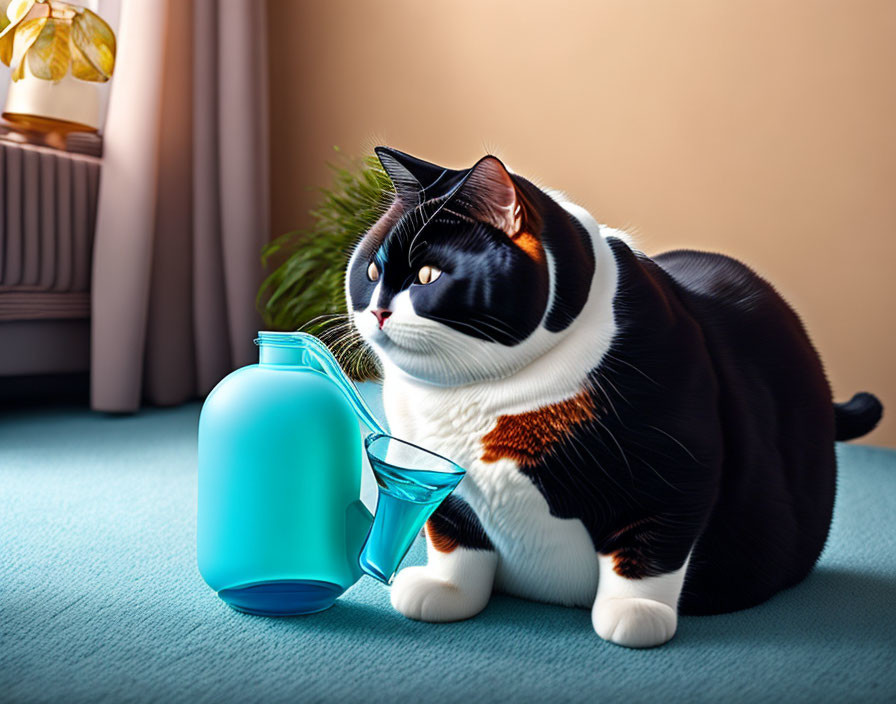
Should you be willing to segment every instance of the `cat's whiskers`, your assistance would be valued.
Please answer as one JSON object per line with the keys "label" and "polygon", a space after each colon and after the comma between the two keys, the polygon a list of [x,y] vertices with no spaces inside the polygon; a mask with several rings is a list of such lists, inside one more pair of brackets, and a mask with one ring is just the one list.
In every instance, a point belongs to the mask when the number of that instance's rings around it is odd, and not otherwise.
{"label": "cat's whiskers", "polygon": [[[652,383],[663,389],[662,385],[633,364],[619,357],[614,356],[609,350],[605,354],[605,359],[624,364],[645,378]],[[606,362],[605,361],[606,366],[609,367],[612,365]]]}
{"label": "cat's whiskers", "polygon": [[459,368],[467,376],[477,377],[476,372],[486,370],[488,379],[503,378],[514,370],[507,366],[507,360],[500,355],[501,345],[493,339],[476,347],[478,357],[476,367],[469,363],[475,359],[471,356],[470,347],[466,341],[456,339],[452,336],[446,334],[441,339],[441,344],[446,347],[455,347],[465,361],[463,367]]}
{"label": "cat's whiskers", "polygon": [[492,342],[497,342],[496,339],[471,323],[443,318],[428,313],[427,317],[440,322],[450,325],[459,325],[469,329],[476,333],[485,337]]}
{"label": "cat's whiskers", "polygon": [[615,407],[610,397],[606,392],[596,377],[594,375],[587,377],[585,384],[586,390],[595,396],[597,396],[602,403],[609,407],[619,422],[622,422],[621,417]]}
{"label": "cat's whiskers", "polygon": [[513,329],[504,321],[499,318],[484,311],[477,311],[477,317],[483,317],[491,319],[497,325],[496,329],[503,332],[513,337],[519,336],[519,333]]}
{"label": "cat's whiskers", "polygon": [[[592,463],[605,474],[625,492],[625,487],[620,486],[589,449],[580,443],[571,442],[566,437],[563,441],[559,442],[548,448],[548,454],[560,459],[560,452],[567,461],[560,466],[569,471],[574,471],[592,488],[597,490],[595,496],[603,500],[604,489],[599,483],[586,473],[581,463]],[[569,451],[574,451],[578,457],[578,461],[569,455]],[[546,463],[547,471],[551,474],[550,464]],[[581,449],[585,450],[588,454],[587,458],[582,454]]]}
{"label": "cat's whiskers", "polygon": [[356,328],[351,313],[344,312],[320,315],[306,322],[300,329],[317,335],[321,340],[333,353],[350,376],[357,378],[370,377],[372,368],[377,368],[380,363]]}
{"label": "cat's whiskers", "polygon": [[699,461],[695,455],[681,442],[676,438],[667,432],[656,426],[652,425],[646,426],[664,435],[670,439],[674,442],[686,452],[698,465],[703,466],[703,463]]}

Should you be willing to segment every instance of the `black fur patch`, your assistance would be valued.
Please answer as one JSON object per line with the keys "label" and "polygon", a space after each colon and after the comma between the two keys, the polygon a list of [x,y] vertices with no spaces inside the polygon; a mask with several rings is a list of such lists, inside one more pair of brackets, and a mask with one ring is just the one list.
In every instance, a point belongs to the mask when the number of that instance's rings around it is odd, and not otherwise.
{"label": "black fur patch", "polygon": [[586,303],[594,273],[595,263],[594,254],[589,236],[582,225],[572,218],[563,210],[558,207],[559,212],[551,208],[546,215],[544,241],[554,259],[555,277],[554,299],[544,323],[545,328],[551,332],[558,332],[569,326],[579,314]]}
{"label": "black fur patch", "polygon": [[452,494],[443,502],[429,520],[430,527],[435,534],[442,536],[450,536],[450,540],[457,546],[479,550],[494,550],[493,546],[474,511],[464,500],[457,496]]}
{"label": "black fur patch", "polygon": [[825,542],[833,510],[835,467],[833,414],[830,390],[817,355],[795,314],[768,284],[742,264],[721,255],[684,251],[662,255],[651,261],[612,237],[609,242],[619,265],[620,281],[614,304],[620,330],[602,364],[589,376],[595,405],[607,409],[592,425],[578,426],[535,466],[522,468],[546,497],[554,516],[582,519],[598,552],[614,555],[617,572],[631,579],[678,570],[693,550],[680,605],[683,613],[712,613],[746,608],[801,580],[816,562]]}

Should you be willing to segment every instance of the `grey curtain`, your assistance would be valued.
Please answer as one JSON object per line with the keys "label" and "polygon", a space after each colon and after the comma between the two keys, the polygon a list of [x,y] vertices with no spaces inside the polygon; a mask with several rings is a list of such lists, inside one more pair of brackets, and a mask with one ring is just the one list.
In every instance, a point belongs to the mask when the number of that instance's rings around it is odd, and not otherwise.
{"label": "grey curtain", "polygon": [[159,0],[123,0],[118,44],[119,50],[106,124],[93,265],[91,391],[93,408],[108,411],[133,411],[144,401],[163,405],[179,403],[207,392],[226,372],[255,360],[253,339],[260,323],[254,302],[261,275],[259,252],[269,233],[267,76],[265,54],[265,3],[252,0]]}

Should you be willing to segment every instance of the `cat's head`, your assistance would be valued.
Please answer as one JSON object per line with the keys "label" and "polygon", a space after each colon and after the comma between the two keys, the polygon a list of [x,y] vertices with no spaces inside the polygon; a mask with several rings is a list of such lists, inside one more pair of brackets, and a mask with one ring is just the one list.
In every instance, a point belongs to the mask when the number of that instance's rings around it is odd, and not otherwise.
{"label": "cat's head", "polygon": [[346,284],[349,312],[356,328],[381,359],[416,379],[449,387],[508,376],[521,369],[559,342],[586,302],[594,270],[594,255],[589,235],[578,221],[547,194],[524,179],[509,173],[498,158],[486,155],[468,170],[450,170],[382,146],[375,151],[397,192],[393,204],[360,242],[349,261]]}

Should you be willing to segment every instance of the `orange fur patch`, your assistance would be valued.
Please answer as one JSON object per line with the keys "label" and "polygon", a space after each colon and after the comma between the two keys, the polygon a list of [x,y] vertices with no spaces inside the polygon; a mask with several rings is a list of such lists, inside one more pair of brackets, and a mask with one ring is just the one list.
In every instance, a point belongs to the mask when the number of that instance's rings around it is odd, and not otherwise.
{"label": "orange fur patch", "polygon": [[544,250],[539,240],[533,234],[523,231],[513,237],[512,241],[532,259],[538,262],[543,260],[544,256]]}
{"label": "orange fur patch", "polygon": [[431,520],[426,522],[425,529],[427,536],[435,549],[440,552],[445,553],[449,553],[456,549],[458,545],[457,541],[453,538],[441,534],[436,531]]}
{"label": "orange fur patch", "polygon": [[590,395],[583,391],[570,399],[533,411],[515,415],[504,415],[499,417],[496,425],[483,439],[484,452],[481,459],[486,462],[494,462],[503,458],[512,459],[521,466],[533,466],[547,452],[550,446],[569,434],[574,426],[592,420],[595,416],[595,407]]}
{"label": "orange fur patch", "polygon": [[644,577],[647,571],[645,567],[638,550],[623,548],[612,554],[614,562],[614,571],[620,576],[629,579],[639,579]]}

